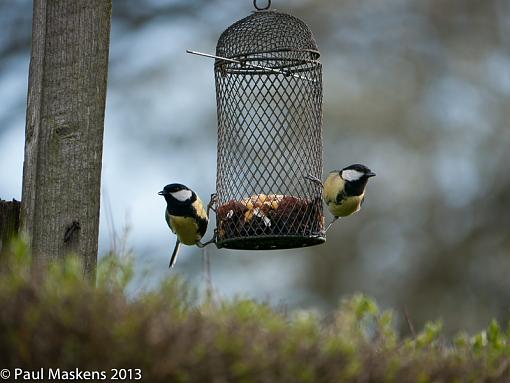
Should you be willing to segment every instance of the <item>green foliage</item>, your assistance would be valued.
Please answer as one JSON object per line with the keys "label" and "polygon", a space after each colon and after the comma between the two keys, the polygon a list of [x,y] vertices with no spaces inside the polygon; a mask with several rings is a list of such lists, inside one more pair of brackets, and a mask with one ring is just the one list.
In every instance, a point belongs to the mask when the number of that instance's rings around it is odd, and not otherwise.
{"label": "green foliage", "polygon": [[267,305],[244,299],[218,301],[213,298],[202,300],[177,277],[168,278],[156,289],[131,296],[125,291],[134,273],[130,261],[110,255],[99,262],[96,285],[83,278],[79,260],[72,256],[61,262],[51,264],[44,276],[35,277],[30,268],[30,257],[24,243],[20,241],[12,243],[12,251],[0,264],[0,367],[34,369],[42,367],[58,367],[62,369],[103,370],[108,371],[112,368],[138,368],[142,370],[144,381],[157,382],[459,382],[509,382],[510,333],[493,320],[483,332],[471,337],[460,333],[451,344],[441,336],[441,322],[430,322],[413,339],[401,339],[395,330],[393,315],[390,311],[381,311],[373,300],[360,294],[343,300],[331,317],[322,318],[314,312],[302,311],[286,314]]}

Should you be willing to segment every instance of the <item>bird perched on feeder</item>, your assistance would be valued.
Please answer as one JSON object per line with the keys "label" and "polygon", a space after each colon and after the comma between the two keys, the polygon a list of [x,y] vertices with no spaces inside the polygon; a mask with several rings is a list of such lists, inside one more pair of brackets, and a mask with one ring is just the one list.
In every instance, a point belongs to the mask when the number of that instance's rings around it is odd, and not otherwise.
{"label": "bird perched on feeder", "polygon": [[164,196],[167,204],[165,212],[165,219],[172,232],[177,235],[177,241],[173,252],[171,256],[169,267],[174,267],[180,244],[203,246],[200,240],[204,235],[207,229],[208,221],[208,214],[201,200],[194,191],[182,184],[174,183],[165,186],[158,194]]}
{"label": "bird perched on feeder", "polygon": [[340,217],[345,217],[359,211],[364,200],[365,194],[365,188],[369,178],[377,175],[364,165],[360,164],[354,164],[339,170],[334,170],[330,172],[324,184],[317,178],[310,176],[304,176],[308,179],[321,185],[323,189],[323,198],[334,218],[326,230]]}

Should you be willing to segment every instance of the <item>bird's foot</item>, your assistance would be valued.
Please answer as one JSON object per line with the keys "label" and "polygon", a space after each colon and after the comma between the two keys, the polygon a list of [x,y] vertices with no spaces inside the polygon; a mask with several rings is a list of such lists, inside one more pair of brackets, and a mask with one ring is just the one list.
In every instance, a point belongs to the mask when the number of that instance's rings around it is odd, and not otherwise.
{"label": "bird's foot", "polygon": [[215,212],[216,212],[216,210],[215,206],[217,202],[217,195],[216,193],[212,193],[210,199],[210,200],[207,206],[207,216],[209,216],[210,209],[211,210]]}
{"label": "bird's foot", "polygon": [[325,231],[325,233],[327,233],[333,224],[337,221],[339,217],[334,217],[334,219],[330,222]]}
{"label": "bird's foot", "polygon": [[309,175],[305,175],[302,177],[317,184],[322,188],[324,187],[322,181],[316,177]]}
{"label": "bird's foot", "polygon": [[215,228],[213,237],[208,241],[203,243],[199,241],[196,244],[196,246],[200,248],[204,248],[206,246],[210,244],[216,244],[217,238],[217,231]]}

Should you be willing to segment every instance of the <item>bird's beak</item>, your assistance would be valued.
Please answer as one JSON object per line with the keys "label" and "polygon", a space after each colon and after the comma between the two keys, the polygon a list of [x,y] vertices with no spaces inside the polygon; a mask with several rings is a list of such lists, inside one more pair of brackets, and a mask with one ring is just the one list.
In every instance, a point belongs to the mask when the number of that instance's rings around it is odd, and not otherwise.
{"label": "bird's beak", "polygon": [[373,172],[370,172],[365,175],[368,177],[373,177],[377,175]]}
{"label": "bird's beak", "polygon": [[158,195],[165,195],[165,192],[164,191],[160,191],[159,193],[158,191]]}

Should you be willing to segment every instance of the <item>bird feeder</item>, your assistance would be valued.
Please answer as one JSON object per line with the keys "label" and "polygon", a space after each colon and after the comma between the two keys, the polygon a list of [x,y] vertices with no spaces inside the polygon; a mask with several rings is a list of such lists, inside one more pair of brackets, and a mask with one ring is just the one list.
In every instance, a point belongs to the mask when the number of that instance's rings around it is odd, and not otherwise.
{"label": "bird feeder", "polygon": [[318,60],[320,55],[311,31],[303,21],[288,14],[268,9],[260,9],[254,1],[257,11],[227,28],[221,35],[217,43],[214,68],[216,88],[218,125],[217,177],[216,186],[217,246],[232,249],[282,249],[315,245],[325,242],[324,219],[320,185],[303,178],[308,175],[321,179],[322,173],[322,67]]}

